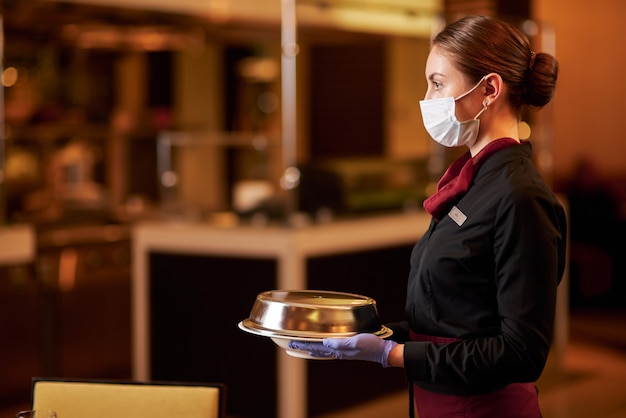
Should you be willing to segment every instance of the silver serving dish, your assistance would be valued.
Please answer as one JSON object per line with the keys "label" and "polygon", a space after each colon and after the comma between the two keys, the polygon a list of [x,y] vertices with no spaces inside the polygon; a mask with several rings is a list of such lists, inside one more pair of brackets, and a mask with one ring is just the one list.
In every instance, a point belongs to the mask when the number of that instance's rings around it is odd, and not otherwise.
{"label": "silver serving dish", "polygon": [[258,294],[250,313],[249,318],[241,322],[239,326],[242,330],[264,336],[281,338],[304,339],[321,339],[331,337],[347,337],[360,333],[372,333],[384,337],[391,335],[391,331],[380,323],[375,300],[369,297],[355,294],[339,292],[310,290],[272,290]]}

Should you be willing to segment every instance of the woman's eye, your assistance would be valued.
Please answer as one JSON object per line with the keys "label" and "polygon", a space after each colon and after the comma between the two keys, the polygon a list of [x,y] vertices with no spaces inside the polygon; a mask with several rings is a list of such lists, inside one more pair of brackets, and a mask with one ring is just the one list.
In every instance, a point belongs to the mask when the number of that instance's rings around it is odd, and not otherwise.
{"label": "woman's eye", "polygon": [[433,81],[433,84],[435,88],[435,89],[439,90],[438,89],[442,88],[442,83],[435,81]]}

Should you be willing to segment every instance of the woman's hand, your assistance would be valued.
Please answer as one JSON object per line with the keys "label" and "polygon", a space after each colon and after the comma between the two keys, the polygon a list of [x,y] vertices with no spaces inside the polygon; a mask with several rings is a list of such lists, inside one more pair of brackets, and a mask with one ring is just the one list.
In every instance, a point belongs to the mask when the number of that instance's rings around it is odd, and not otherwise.
{"label": "woman's hand", "polygon": [[316,357],[331,357],[346,360],[360,360],[377,362],[383,365],[383,367],[390,367],[389,360],[389,354],[394,347],[398,344],[390,340],[384,340],[373,334],[363,333],[347,338],[327,338],[320,342],[290,341],[289,346],[290,348],[309,352],[310,355]]}

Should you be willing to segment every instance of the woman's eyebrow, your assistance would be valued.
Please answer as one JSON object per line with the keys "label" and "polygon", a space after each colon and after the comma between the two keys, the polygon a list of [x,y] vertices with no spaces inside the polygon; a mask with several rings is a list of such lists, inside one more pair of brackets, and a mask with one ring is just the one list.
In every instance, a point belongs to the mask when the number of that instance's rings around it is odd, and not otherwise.
{"label": "woman's eyebrow", "polygon": [[432,72],[428,77],[429,80],[433,80],[433,78],[438,77],[445,77],[444,74],[437,72]]}

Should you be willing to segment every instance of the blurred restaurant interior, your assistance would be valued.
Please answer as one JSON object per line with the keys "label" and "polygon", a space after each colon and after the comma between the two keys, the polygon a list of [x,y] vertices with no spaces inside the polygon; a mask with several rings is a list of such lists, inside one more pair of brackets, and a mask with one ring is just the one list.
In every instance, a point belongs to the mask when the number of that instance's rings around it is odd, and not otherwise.
{"label": "blurred restaurant interior", "polygon": [[[626,149],[621,122],[626,86],[626,53],[613,46],[626,16],[626,4],[619,0],[599,0],[593,3],[572,0],[2,0],[1,17],[2,92],[0,102],[0,418],[8,418],[29,405],[31,377],[225,382],[228,388],[227,417],[365,417],[406,415],[406,383],[402,370],[384,370],[377,365],[306,362],[280,353],[271,341],[246,335],[237,328],[259,292],[275,288],[321,288],[373,296],[384,321],[402,320],[410,250],[428,224],[421,203],[457,152],[434,145],[422,125],[418,102],[425,94],[424,68],[431,36],[446,23],[466,14],[489,14],[509,20],[526,32],[536,50],[554,53],[562,67],[556,97],[541,113],[526,112],[522,131],[533,144],[537,165],[568,208],[570,225],[569,268],[560,289],[554,349],[541,384],[547,418],[625,417],[624,382],[610,373],[626,369],[626,273],[624,231],[626,216]],[[581,399],[602,403],[604,407],[577,407]],[[610,401],[594,394],[601,393],[622,393]],[[345,376],[349,376],[354,390],[346,391]],[[590,398],[573,395],[582,389]]]}

